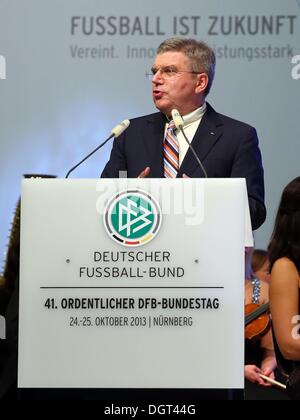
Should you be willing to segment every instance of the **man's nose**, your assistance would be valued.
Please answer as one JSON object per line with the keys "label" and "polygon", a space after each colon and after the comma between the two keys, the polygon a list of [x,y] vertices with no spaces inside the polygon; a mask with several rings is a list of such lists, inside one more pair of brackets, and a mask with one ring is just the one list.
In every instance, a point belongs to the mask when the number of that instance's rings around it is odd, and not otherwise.
{"label": "man's nose", "polygon": [[162,72],[160,70],[160,69],[156,71],[155,74],[153,74],[152,82],[156,84],[157,83],[161,83],[163,81]]}

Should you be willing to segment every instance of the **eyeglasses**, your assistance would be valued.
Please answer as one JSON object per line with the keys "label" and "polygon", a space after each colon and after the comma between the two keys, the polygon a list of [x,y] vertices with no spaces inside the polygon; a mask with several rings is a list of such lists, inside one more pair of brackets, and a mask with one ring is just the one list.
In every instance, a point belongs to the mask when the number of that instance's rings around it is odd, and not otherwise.
{"label": "eyeglasses", "polygon": [[178,70],[176,68],[172,67],[162,67],[158,69],[151,69],[151,73],[147,71],[145,75],[148,80],[152,81],[154,76],[159,72],[160,72],[161,77],[165,79],[171,79],[176,77],[182,73],[199,74],[199,72],[192,71]]}

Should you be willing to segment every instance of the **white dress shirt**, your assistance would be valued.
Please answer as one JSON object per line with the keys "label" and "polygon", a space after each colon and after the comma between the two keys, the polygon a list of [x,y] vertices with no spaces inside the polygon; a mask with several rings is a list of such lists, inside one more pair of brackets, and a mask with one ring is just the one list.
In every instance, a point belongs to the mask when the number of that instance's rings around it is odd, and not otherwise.
{"label": "white dress shirt", "polygon": [[[182,116],[184,123],[183,128],[187,138],[191,143],[194,136],[204,114],[206,110],[206,102],[200,107],[190,113],[186,115]],[[188,150],[189,146],[182,133],[182,132],[176,129],[175,132],[179,145],[179,165],[180,167]],[[165,131],[166,129],[168,124],[166,124]]]}

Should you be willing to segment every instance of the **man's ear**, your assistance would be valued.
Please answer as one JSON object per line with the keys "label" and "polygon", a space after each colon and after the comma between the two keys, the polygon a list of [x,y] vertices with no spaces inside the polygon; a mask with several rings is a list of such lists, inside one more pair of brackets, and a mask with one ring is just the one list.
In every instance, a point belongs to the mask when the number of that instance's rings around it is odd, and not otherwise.
{"label": "man's ear", "polygon": [[196,75],[197,79],[196,93],[201,93],[205,91],[207,87],[208,83],[208,75],[205,73],[200,73]]}

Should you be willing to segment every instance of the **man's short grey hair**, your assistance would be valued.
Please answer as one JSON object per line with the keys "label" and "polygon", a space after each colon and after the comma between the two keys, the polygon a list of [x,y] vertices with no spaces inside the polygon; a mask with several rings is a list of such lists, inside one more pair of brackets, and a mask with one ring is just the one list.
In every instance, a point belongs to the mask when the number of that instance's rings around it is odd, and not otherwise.
{"label": "man's short grey hair", "polygon": [[199,73],[206,73],[208,76],[208,83],[207,87],[205,91],[205,96],[209,93],[214,77],[215,73],[215,69],[216,59],[215,54],[212,48],[208,46],[205,42],[192,39],[185,39],[174,37],[166,40],[161,43],[157,49],[157,54],[161,54],[167,52],[173,51],[180,52],[184,53],[189,59],[191,64],[191,71]]}

